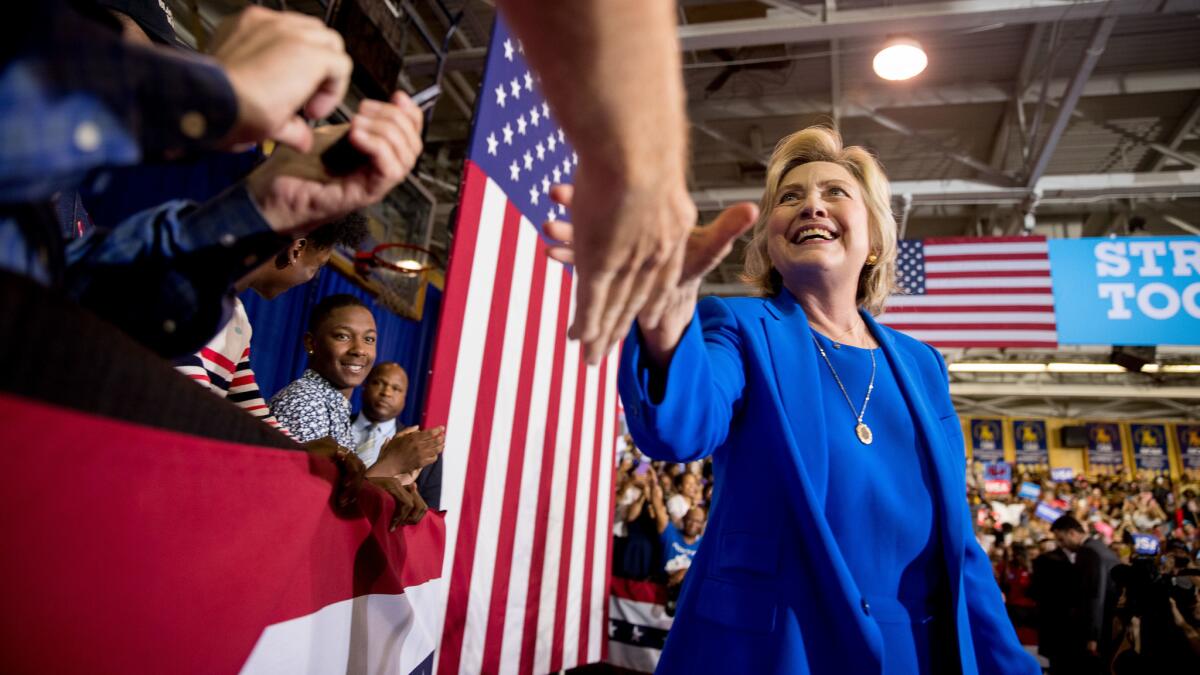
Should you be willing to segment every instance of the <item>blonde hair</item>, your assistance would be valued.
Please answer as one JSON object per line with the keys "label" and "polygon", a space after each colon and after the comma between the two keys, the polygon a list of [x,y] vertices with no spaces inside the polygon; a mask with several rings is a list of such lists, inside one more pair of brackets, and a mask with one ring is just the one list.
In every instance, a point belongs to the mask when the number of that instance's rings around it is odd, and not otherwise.
{"label": "blonde hair", "polygon": [[878,160],[862,146],[845,146],[838,131],[822,126],[813,126],[786,136],[776,146],[768,164],[766,185],[760,206],[760,215],[753,228],[751,240],[746,248],[742,280],[766,295],[777,295],[782,289],[782,277],[772,264],[768,252],[767,222],[775,205],[783,179],[792,169],[807,163],[820,161],[834,163],[846,169],[862,187],[868,214],[868,226],[871,251],[877,258],[874,264],[864,265],[860,275],[855,302],[875,315],[881,313],[888,297],[895,289],[895,267],[898,250],[896,221],[891,208],[891,196],[889,182]]}

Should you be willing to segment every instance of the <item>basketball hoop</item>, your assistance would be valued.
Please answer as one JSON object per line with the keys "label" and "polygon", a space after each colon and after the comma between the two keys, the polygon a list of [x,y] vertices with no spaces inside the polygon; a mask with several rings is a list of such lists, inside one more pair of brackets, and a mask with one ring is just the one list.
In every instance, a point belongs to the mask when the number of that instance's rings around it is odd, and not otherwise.
{"label": "basketball hoop", "polygon": [[373,279],[378,290],[378,300],[383,306],[397,314],[417,321],[421,320],[429,272],[440,267],[440,261],[432,251],[416,245],[401,243],[387,243],[376,246],[373,250],[356,252],[354,259],[354,267],[357,274],[364,279]]}

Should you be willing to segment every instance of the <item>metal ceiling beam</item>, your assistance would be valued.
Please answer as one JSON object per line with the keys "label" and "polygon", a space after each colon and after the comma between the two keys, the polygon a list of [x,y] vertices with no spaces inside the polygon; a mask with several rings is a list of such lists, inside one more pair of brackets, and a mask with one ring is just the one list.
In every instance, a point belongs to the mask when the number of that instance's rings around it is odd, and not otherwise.
{"label": "metal ceiling beam", "polygon": [[[487,55],[487,47],[470,47],[472,48],[459,49],[448,52],[444,69],[448,72],[463,70],[473,70],[482,71]],[[405,68],[415,75],[430,75],[434,73],[436,68],[436,57],[432,54],[420,54],[405,57]]]}
{"label": "metal ceiling beam", "polygon": [[1159,387],[1136,385],[1095,385],[971,382],[952,382],[950,386],[951,394],[957,396],[987,398],[1007,395],[1033,397],[1047,397],[1052,399],[1071,398],[1112,398],[1170,400],[1200,400],[1200,387],[1176,386]]}
{"label": "metal ceiling beam", "polygon": [[[840,129],[843,110],[843,97],[841,77],[841,62],[840,53],[841,47],[839,39],[833,39],[829,41],[830,85],[830,107],[833,124],[835,129]],[[825,16],[836,13],[837,7],[836,0],[825,0],[824,8]]]}
{"label": "metal ceiling beam", "polygon": [[1163,220],[1186,232],[1195,235],[1200,235],[1200,229],[1184,220],[1175,216],[1168,214],[1162,214]]}
{"label": "metal ceiling beam", "polygon": [[800,2],[792,0],[758,0],[759,2],[777,10],[782,10],[786,13],[799,13],[816,18],[820,18],[820,11],[814,11]]}
{"label": "metal ceiling beam", "polygon": [[[1085,85],[1103,52],[1109,36],[1116,22],[1116,17],[1107,17],[1097,21],[1090,40],[1064,96],[1059,103],[1056,117],[1038,151],[1025,176],[1026,187],[1032,189],[1045,173],[1059,141],[1064,133],[1078,102],[1082,95]],[[1036,134],[1039,130],[1031,128],[1031,134]]]}
{"label": "metal ceiling beam", "polygon": [[[1193,127],[1200,123],[1200,94],[1193,99],[1190,106],[1167,139],[1165,144],[1168,149],[1175,151],[1186,137]],[[1160,151],[1158,157],[1154,158],[1147,170],[1154,171],[1160,171],[1165,164],[1170,155]]]}
{"label": "metal ceiling beam", "polygon": [[912,129],[900,122],[879,112],[860,105],[855,105],[863,110],[867,117],[883,127],[897,132],[933,149],[940,154],[951,160],[973,169],[982,175],[990,177],[996,184],[1007,186],[1015,185],[1017,181],[1014,177],[966,154],[947,146],[939,141]]}
{"label": "metal ceiling beam", "polygon": [[747,160],[762,166],[766,167],[768,163],[767,157],[756,152],[750,147],[702,123],[694,122],[691,125],[693,129],[726,146]]}
{"label": "metal ceiling beam", "polygon": [[[1096,119],[1084,113],[1080,109],[1076,109],[1071,112],[1072,117],[1086,121],[1138,144],[1156,151],[1165,157],[1192,167],[1200,168],[1200,157],[1182,152],[1142,135],[1129,130],[1105,120]],[[1049,100],[1049,105],[1056,107],[1060,106],[1059,102]]]}
{"label": "metal ceiling beam", "polygon": [[1010,414],[1010,409],[1004,408],[990,402],[975,400],[958,396],[952,396],[952,402],[959,413],[969,413],[977,410],[981,410],[988,413],[1006,416]]}
{"label": "metal ceiling beam", "polygon": [[[1041,203],[1057,203],[1073,201],[1100,201],[1134,196],[1171,195],[1182,197],[1200,197],[1200,170],[1174,172],[1055,175],[1043,177],[1036,187],[1042,192]],[[921,180],[917,181],[892,181],[891,186],[893,195],[911,194],[915,205],[984,203],[993,204],[1019,204],[1028,197],[1027,188],[1004,188],[978,181],[964,180]],[[762,193],[761,187],[736,187],[732,188],[711,188],[692,192],[692,198],[702,210],[713,210],[741,201],[759,201]]]}
{"label": "metal ceiling beam", "polygon": [[1081,408],[1076,414],[1079,416],[1094,416],[1114,408],[1120,408],[1128,403],[1123,399],[1113,399],[1093,404],[1089,403]]}
{"label": "metal ceiling beam", "polygon": [[1039,23],[1033,26],[1026,41],[1026,47],[1019,66],[1015,83],[1010,101],[1003,114],[994,136],[989,157],[989,165],[998,170],[1003,170],[1005,164],[1014,122],[1020,119],[1019,108],[1022,104],[1032,76],[1032,72],[1045,34],[1046,24]]}
{"label": "metal ceiling beam", "polygon": [[906,33],[925,33],[969,29],[1000,24],[1022,24],[1051,22],[1063,19],[1079,20],[1128,15],[1186,12],[1196,12],[1200,7],[1198,0],[1085,0],[1021,0],[1006,2],[995,0],[960,0],[919,4],[908,4],[839,11],[827,14],[824,21],[814,21],[813,17],[799,13],[762,18],[690,24],[679,28],[680,46],[686,50],[711,49],[794,43],[821,42],[838,39]]}
{"label": "metal ceiling beam", "polygon": [[[866,107],[876,110],[1004,103],[1012,100],[1013,90],[1010,85],[994,82],[980,82],[975,84],[916,88],[900,93],[882,87],[856,94],[856,99]],[[808,114],[827,114],[829,109],[821,97],[789,94],[751,98],[710,99],[693,103],[689,108],[691,119],[716,120],[761,117],[789,117]],[[1093,77],[1084,85],[1082,98],[1106,96],[1147,94],[1200,90],[1200,72],[1190,69],[1120,74],[1104,74]],[[1051,81],[1048,91],[1051,98],[1060,99],[1071,82],[1068,78]],[[862,111],[844,110],[843,117],[862,116]],[[1035,103],[1036,97],[1027,93],[1023,100]]]}

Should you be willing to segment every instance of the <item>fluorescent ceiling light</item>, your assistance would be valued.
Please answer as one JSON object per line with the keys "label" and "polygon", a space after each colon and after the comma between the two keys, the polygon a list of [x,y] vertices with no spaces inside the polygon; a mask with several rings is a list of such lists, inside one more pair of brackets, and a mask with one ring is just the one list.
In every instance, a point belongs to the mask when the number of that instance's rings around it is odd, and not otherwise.
{"label": "fluorescent ceiling light", "polygon": [[989,372],[1012,373],[1037,373],[1046,372],[1046,365],[1034,363],[997,363],[993,362],[967,363],[952,363],[948,367],[951,372]]}
{"label": "fluorescent ceiling light", "polygon": [[1120,373],[1129,372],[1124,368],[1115,364],[1089,363],[1065,362],[1052,362],[1047,365],[1047,372],[1064,373]]}
{"label": "fluorescent ceiling light", "polygon": [[874,56],[873,65],[875,73],[880,77],[886,80],[897,81],[910,79],[921,73],[927,67],[928,58],[921,46],[916,40],[901,37],[892,39]]}
{"label": "fluorescent ceiling light", "polygon": [[[1124,368],[1115,364],[1070,362],[1032,363],[974,362],[959,362],[948,365],[951,372],[998,373],[1067,373],[1090,374],[1119,374],[1127,372]],[[1140,371],[1146,373],[1200,374],[1200,364],[1172,364],[1168,365],[1148,364]]]}
{"label": "fluorescent ceiling light", "polygon": [[1148,364],[1142,368],[1142,372],[1149,373],[1200,373],[1200,364],[1172,364],[1168,365]]}

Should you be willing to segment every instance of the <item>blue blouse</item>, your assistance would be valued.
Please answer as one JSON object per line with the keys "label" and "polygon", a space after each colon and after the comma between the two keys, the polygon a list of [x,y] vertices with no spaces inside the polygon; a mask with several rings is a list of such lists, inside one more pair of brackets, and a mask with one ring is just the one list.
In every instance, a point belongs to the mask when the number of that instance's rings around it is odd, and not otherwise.
{"label": "blue blouse", "polygon": [[[884,673],[925,673],[936,669],[930,661],[934,627],[932,618],[939,606],[938,595],[945,574],[936,525],[938,515],[932,494],[933,481],[925,444],[918,442],[912,416],[883,351],[875,348],[876,374],[874,388],[863,420],[873,432],[873,444],[863,444],[855,434],[856,415],[861,409],[871,377],[871,351],[837,343],[813,331],[845,387],[856,412],[851,410],[825,360],[818,355],[829,444],[829,477],[825,513],[844,560],[880,626],[884,639]],[[892,567],[880,566],[879,560],[907,560],[908,564]]]}

